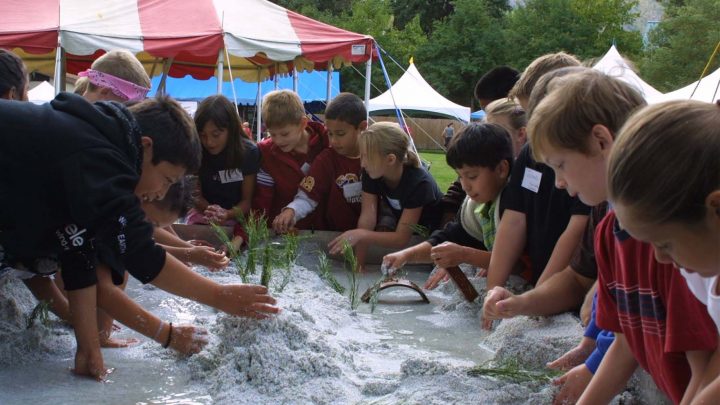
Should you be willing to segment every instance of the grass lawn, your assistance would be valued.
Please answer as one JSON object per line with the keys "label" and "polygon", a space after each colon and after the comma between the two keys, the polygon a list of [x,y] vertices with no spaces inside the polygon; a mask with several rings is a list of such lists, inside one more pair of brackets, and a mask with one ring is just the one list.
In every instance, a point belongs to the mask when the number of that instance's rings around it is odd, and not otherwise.
{"label": "grass lawn", "polygon": [[421,151],[420,154],[422,159],[431,162],[430,172],[438,184],[441,192],[445,193],[450,185],[457,179],[457,175],[453,169],[446,164],[444,152],[438,151]]}

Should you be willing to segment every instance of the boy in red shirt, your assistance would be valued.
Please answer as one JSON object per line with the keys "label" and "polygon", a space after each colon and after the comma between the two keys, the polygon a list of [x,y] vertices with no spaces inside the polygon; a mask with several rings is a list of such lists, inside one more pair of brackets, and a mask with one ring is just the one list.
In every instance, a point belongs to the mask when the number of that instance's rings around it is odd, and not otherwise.
{"label": "boy in red shirt", "polygon": [[[301,181],[309,172],[311,163],[329,144],[326,128],[320,123],[310,122],[305,112],[302,102],[297,94],[288,90],[280,90],[268,93],[263,100],[262,113],[269,137],[258,143],[262,158],[260,170],[257,175],[255,193],[252,204],[253,209],[265,213],[268,223],[272,223],[276,216],[294,199]],[[296,227],[302,229],[315,228],[312,216],[297,222]]]}
{"label": "boy in red shirt", "polygon": [[325,114],[326,123],[331,148],[322,151],[312,163],[309,173],[301,182],[294,200],[283,209],[273,222],[273,229],[279,233],[286,232],[297,223],[315,212],[316,229],[335,231],[344,231],[356,228],[361,209],[361,201],[362,189],[360,179],[361,166],[358,139],[360,132],[367,128],[366,111],[362,98],[350,93],[341,93],[328,104]]}
{"label": "boy in red shirt", "polygon": [[[680,403],[685,392],[694,393],[699,380],[692,371],[703,367],[717,344],[715,327],[701,303],[693,297],[681,275],[669,266],[657,262],[651,245],[633,239],[621,229],[612,210],[597,226],[595,234],[595,253],[598,271],[597,326],[615,333],[615,338],[578,403],[607,403],[623,389],[638,364],[648,371],[658,387],[675,403]],[[556,186],[578,196],[585,204],[596,205],[607,200],[607,162],[620,127],[605,122],[607,116],[628,116],[633,112],[626,109],[624,100],[642,98],[636,91],[618,80],[596,71],[589,70],[556,79],[548,85],[549,92],[532,113],[528,126],[531,146],[538,160],[547,163],[555,172]]]}

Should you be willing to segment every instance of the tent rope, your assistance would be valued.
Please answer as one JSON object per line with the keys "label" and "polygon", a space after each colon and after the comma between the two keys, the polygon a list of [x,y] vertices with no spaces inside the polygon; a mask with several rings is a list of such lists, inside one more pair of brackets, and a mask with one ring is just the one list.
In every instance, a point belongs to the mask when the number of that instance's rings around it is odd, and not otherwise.
{"label": "tent rope", "polygon": [[[701,81],[705,76],[713,60],[717,54],[720,47],[720,42],[719,40],[716,46],[704,68],[700,76],[700,79],[698,80],[694,89],[690,96],[691,100],[700,84]],[[714,99],[718,91],[718,87],[720,87],[720,80],[717,86],[713,98]]]}

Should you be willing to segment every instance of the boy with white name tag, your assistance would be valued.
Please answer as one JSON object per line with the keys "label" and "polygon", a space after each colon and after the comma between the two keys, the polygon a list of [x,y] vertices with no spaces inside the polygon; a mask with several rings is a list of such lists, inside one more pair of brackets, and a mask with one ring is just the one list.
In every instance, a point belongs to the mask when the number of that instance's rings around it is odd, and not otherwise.
{"label": "boy with white name tag", "polygon": [[[581,239],[587,225],[590,208],[582,203],[577,197],[572,197],[555,187],[554,171],[548,166],[534,161],[530,147],[526,144],[521,150],[513,167],[509,183],[503,195],[502,204],[505,211],[497,230],[496,241],[487,274],[487,287],[489,291],[498,286],[503,287],[523,251],[528,255],[531,272],[526,278],[535,285],[539,285],[567,266]],[[580,65],[579,61],[573,56],[561,52],[542,56],[528,66],[509,95],[516,99],[531,117],[532,112],[528,107],[529,95],[536,82],[546,73],[563,67]],[[483,328],[491,328],[493,318],[491,309],[494,304],[492,294],[488,294],[483,310]]]}
{"label": "boy with white name tag", "polygon": [[[272,224],[275,219],[288,204],[294,200],[299,184],[309,173],[311,164],[319,154],[329,146],[327,130],[323,124],[309,121],[302,102],[297,94],[289,90],[281,90],[268,93],[262,101],[262,116],[270,136],[257,144],[263,157],[257,177],[256,191],[252,203],[253,209],[266,216],[268,224]],[[320,215],[310,215],[294,224],[298,229],[319,229],[321,224]]]}
{"label": "boy with white name tag", "polygon": [[361,169],[358,135],[367,128],[366,111],[362,98],[350,93],[341,93],[328,104],[325,114],[326,124],[331,148],[322,151],[314,160],[307,175],[301,182],[294,200],[286,206],[273,222],[273,229],[279,233],[287,232],[296,223],[316,211],[316,229],[334,231],[344,231],[356,228],[361,209],[362,185],[360,178]]}

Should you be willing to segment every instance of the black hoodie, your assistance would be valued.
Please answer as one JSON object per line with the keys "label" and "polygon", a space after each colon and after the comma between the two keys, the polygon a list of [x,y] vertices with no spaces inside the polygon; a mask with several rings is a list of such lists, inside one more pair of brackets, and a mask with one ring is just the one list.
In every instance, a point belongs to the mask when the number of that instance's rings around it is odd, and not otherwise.
{"label": "black hoodie", "polygon": [[49,104],[38,106],[28,103],[0,100],[0,243],[8,256],[20,261],[46,256],[59,255],[66,288],[70,290],[88,287],[96,282],[95,265],[98,261],[110,265],[117,274],[123,267],[143,283],[151,282],[164,266],[165,252],[152,240],[152,226],[144,220],[144,214],[134,190],[140,178],[142,151],[137,123],[129,112],[118,103],[104,102],[91,105],[84,98],[63,92]]}

